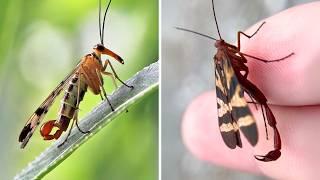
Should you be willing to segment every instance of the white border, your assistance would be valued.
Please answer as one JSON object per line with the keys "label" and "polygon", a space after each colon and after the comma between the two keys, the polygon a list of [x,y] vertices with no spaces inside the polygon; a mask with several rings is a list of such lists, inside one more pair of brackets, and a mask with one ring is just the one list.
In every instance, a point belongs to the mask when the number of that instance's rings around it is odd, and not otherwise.
{"label": "white border", "polygon": [[162,178],[162,156],[161,152],[162,144],[162,130],[161,115],[162,109],[161,105],[162,105],[161,101],[162,93],[161,87],[162,78],[161,74],[162,68],[162,39],[161,35],[162,31],[162,23],[161,19],[162,15],[162,7],[161,0],[158,0],[158,43],[158,52],[159,60],[158,58],[159,64],[159,87],[158,102],[159,100],[158,107],[158,180],[161,180]]}

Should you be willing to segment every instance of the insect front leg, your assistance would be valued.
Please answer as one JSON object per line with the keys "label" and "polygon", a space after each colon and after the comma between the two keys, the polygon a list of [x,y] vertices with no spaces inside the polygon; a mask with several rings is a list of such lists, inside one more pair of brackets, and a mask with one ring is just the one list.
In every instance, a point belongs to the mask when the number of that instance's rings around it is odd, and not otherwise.
{"label": "insect front leg", "polygon": [[245,36],[250,39],[251,38],[258,33],[258,32],[266,22],[263,22],[258,28],[252,35],[248,35],[241,31],[239,31],[237,37],[238,35],[237,42],[238,40],[238,45],[237,50],[240,55],[245,59],[244,56],[250,57],[256,60],[266,63],[274,62],[278,62],[286,59],[295,54],[293,52],[288,55],[278,59],[269,60],[260,58],[247,54],[240,52],[241,46],[241,34]]}
{"label": "insect front leg", "polygon": [[[110,101],[107,96],[107,94],[103,86],[103,81],[100,73],[96,68],[96,72],[99,79],[99,84],[102,90],[103,94],[106,99],[108,103],[111,108],[112,111],[114,111],[114,109]],[[103,98],[101,92],[100,91],[100,95],[103,100]]]}
{"label": "insect front leg", "polygon": [[[105,70],[108,64],[108,61],[110,60],[106,61],[105,62],[105,63],[103,67],[103,71],[101,73],[105,75],[110,76],[112,80],[114,85],[116,88],[117,90],[118,86],[117,83],[116,83],[114,74],[109,72],[106,72]],[[127,112],[128,112],[127,108],[126,111]]]}
{"label": "insect front leg", "polygon": [[241,41],[240,43],[241,39],[240,41],[241,37],[240,38],[241,34],[245,36],[250,39],[251,38],[255,35],[257,34],[257,33],[266,22],[263,22],[258,28],[252,35],[248,35],[241,31],[239,31],[237,35],[238,37],[237,36],[238,40],[237,39],[238,43],[238,48],[237,46],[238,50],[239,51],[240,51]]}
{"label": "insect front leg", "polygon": [[116,76],[114,77],[118,80],[124,85],[129,88],[133,89],[135,87],[133,86],[127,85],[126,83],[121,80],[115,71],[110,61],[107,59],[105,62],[104,68],[105,67],[109,64],[114,76]]}

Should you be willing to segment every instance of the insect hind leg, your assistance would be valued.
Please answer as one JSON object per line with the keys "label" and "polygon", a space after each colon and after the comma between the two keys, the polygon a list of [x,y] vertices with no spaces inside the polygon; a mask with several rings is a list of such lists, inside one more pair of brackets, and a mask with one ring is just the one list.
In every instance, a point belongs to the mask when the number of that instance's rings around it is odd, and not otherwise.
{"label": "insect hind leg", "polygon": [[[266,162],[270,161],[274,161],[278,159],[281,155],[281,138],[279,132],[277,128],[277,123],[275,118],[272,112],[267,103],[267,99],[266,98],[260,90],[253,84],[249,81],[245,79],[238,79],[241,80],[243,86],[248,94],[251,92],[252,97],[261,105],[262,113],[264,117],[265,125],[266,127],[266,121],[273,130],[274,134],[274,140],[273,147],[274,145],[274,150],[269,151],[266,155],[254,155],[257,160]],[[267,126],[266,129],[266,133],[268,133],[267,130]]]}
{"label": "insect hind leg", "polygon": [[264,122],[266,137],[267,141],[269,138],[267,126],[266,119],[265,111],[267,110],[264,110],[264,107],[261,103],[260,107],[261,105],[261,109]]}

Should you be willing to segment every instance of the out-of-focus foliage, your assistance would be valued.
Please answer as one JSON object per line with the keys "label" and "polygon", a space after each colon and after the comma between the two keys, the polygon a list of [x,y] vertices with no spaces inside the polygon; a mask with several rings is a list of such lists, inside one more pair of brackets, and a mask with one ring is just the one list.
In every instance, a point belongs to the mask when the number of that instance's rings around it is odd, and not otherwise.
{"label": "out-of-focus foliage", "polygon": [[[82,56],[91,52],[92,45],[99,43],[98,22],[98,0],[93,1],[59,0],[1,0],[0,5],[0,70],[0,102],[0,140],[1,144],[0,159],[0,169],[1,179],[9,179],[50,144],[50,142],[43,141],[37,130],[25,150],[20,150],[17,139],[21,129],[29,116],[52,90],[72,69]],[[157,175],[157,150],[158,94],[156,93],[148,96],[145,100],[130,108],[128,113],[122,115],[73,154],[58,167],[46,176],[44,179],[155,179]],[[147,0],[136,1],[120,0],[113,0],[106,19],[105,45],[116,52],[125,59],[125,65],[113,63],[120,77],[125,80],[147,65],[158,59],[158,2]],[[100,97],[93,96],[89,91],[80,106],[80,118],[100,102]],[[60,99],[59,97],[45,119],[56,119],[59,106]],[[114,88],[109,78],[105,78],[105,86],[108,92],[112,92]],[[103,7],[108,3],[103,1]]]}

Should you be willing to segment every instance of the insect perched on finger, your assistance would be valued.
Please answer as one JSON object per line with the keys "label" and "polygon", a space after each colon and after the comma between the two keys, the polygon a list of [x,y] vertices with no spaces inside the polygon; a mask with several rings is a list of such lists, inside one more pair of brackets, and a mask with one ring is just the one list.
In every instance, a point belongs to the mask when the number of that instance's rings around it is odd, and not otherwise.
{"label": "insect perched on finger", "polygon": [[237,46],[228,43],[223,40],[220,33],[215,12],[213,0],[212,1],[212,6],[214,18],[218,33],[219,39],[200,33],[188,29],[177,27],[178,30],[186,31],[214,40],[217,51],[214,57],[215,73],[215,79],[219,128],[223,139],[225,143],[229,148],[233,149],[237,146],[241,148],[242,144],[240,137],[239,129],[253,147],[258,143],[258,133],[255,120],[244,97],[244,92],[249,95],[255,105],[258,104],[260,105],[264,121],[266,132],[266,137],[268,140],[268,134],[266,122],[273,129],[274,135],[274,150],[272,150],[265,155],[255,155],[255,159],[262,161],[276,161],[281,155],[281,140],[279,132],[276,125],[276,119],[267,103],[267,99],[258,87],[247,79],[249,70],[246,64],[247,62],[246,56],[264,63],[277,62],[287,59],[295,53],[291,53],[283,58],[272,60],[267,60],[244,53],[240,51],[240,36],[243,35],[250,39],[257,34],[260,29],[265,23],[264,21],[252,35],[248,35],[240,31],[238,33],[238,39]]}
{"label": "insect perched on finger", "polygon": [[[51,93],[30,117],[26,123],[19,136],[19,142],[21,142],[21,148],[25,147],[32,136],[35,130],[40,123],[59,94],[64,90],[65,91],[60,110],[59,111],[59,115],[57,120],[51,120],[43,124],[40,130],[40,133],[44,140],[49,140],[58,139],[64,131],[67,131],[70,122],[72,119],[71,127],[66,138],[60,146],[64,144],[67,140],[75,123],[80,132],[85,133],[90,133],[86,130],[81,130],[78,124],[78,117],[79,105],[88,89],[96,95],[100,95],[102,100],[106,99],[111,108],[112,111],[115,111],[107,96],[106,92],[103,86],[102,74],[111,77],[115,86],[117,87],[115,79],[119,80],[125,86],[132,89],[134,87],[128,85],[121,80],[116,73],[112,65],[110,60],[106,59],[103,64],[101,56],[106,55],[110,56],[122,64],[124,64],[124,60],[118,55],[104,46],[103,40],[104,38],[104,31],[106,15],[112,1],[110,0],[104,14],[102,29],[101,26],[101,0],[99,0],[99,31],[101,43],[94,46],[93,48],[93,52],[83,57],[74,69]],[[112,72],[107,72],[106,69],[109,65]]]}

